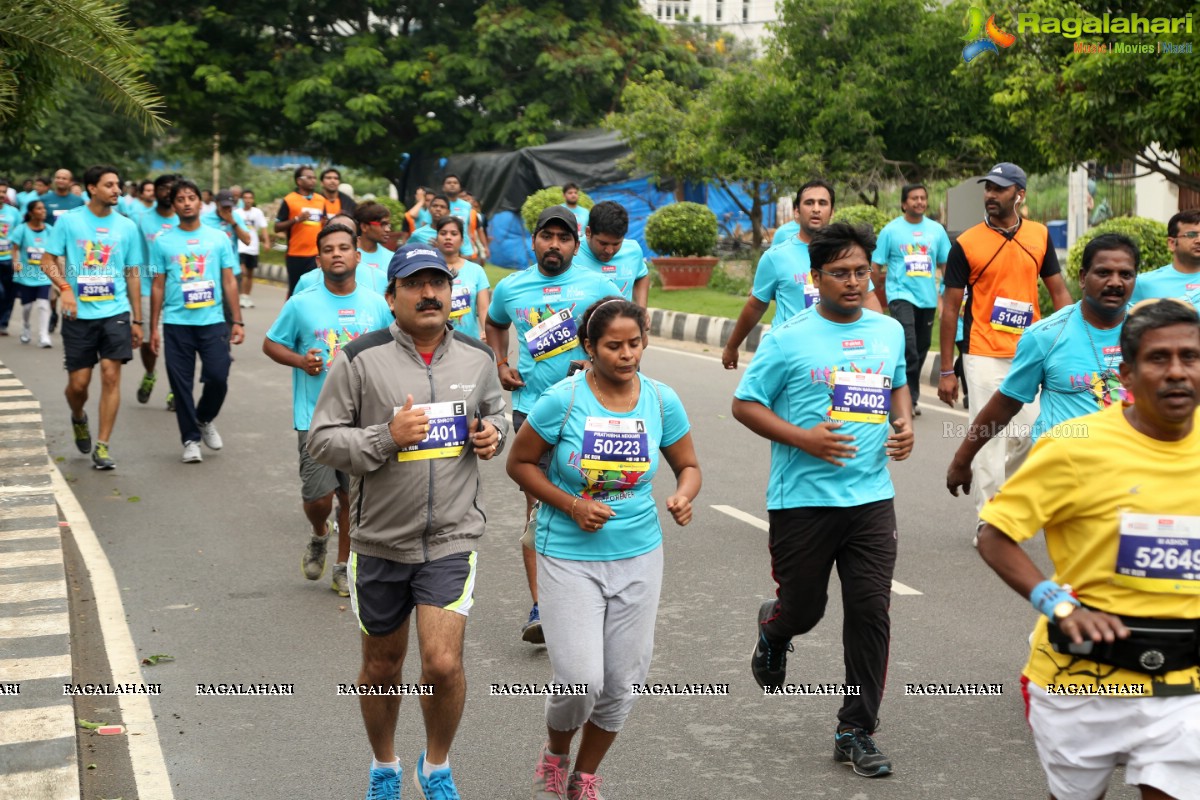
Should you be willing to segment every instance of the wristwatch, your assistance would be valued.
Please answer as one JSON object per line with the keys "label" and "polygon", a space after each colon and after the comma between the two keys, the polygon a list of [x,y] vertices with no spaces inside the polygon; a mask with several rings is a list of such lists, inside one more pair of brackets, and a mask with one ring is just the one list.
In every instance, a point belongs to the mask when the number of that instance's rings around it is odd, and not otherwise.
{"label": "wristwatch", "polygon": [[1057,623],[1069,616],[1079,607],[1078,604],[1065,600],[1053,606],[1053,620]]}

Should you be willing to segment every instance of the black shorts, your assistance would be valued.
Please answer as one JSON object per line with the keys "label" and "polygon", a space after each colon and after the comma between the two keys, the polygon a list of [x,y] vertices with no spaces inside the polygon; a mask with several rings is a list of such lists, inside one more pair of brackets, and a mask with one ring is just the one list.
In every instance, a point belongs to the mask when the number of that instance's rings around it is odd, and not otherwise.
{"label": "black shorts", "polygon": [[243,270],[248,271],[252,271],[257,268],[259,259],[258,254],[253,254],[239,253],[240,264]]}
{"label": "black shorts", "polygon": [[24,305],[29,305],[40,299],[49,300],[51,287],[49,284],[37,286],[32,286],[14,283],[15,297]]}
{"label": "black shorts", "polygon": [[312,270],[317,268],[317,261],[316,256],[298,256],[288,255],[285,257],[288,285],[288,298],[292,295],[298,282],[303,275]]}
{"label": "black shorts", "polygon": [[451,555],[421,564],[406,564],[351,552],[348,574],[351,587],[351,605],[363,632],[369,636],[386,636],[401,627],[417,604],[433,606],[467,616],[472,605],[478,552],[470,551]]}
{"label": "black shorts", "polygon": [[61,334],[63,345],[65,369],[69,372],[92,368],[101,360],[112,360],[127,364],[133,357],[129,311],[109,317],[93,319],[63,318]]}

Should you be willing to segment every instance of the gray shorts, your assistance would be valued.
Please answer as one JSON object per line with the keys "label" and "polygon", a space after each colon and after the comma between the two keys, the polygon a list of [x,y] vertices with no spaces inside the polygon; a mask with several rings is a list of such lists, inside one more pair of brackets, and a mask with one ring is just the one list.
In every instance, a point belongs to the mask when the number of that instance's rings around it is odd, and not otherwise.
{"label": "gray shorts", "polygon": [[[530,549],[534,549],[537,513],[539,503],[535,502],[529,518],[524,526],[520,540],[523,547]],[[513,435],[515,436],[527,419],[527,415],[514,409],[512,413],[513,427]],[[551,457],[553,449],[547,451],[539,461],[538,465],[542,472],[548,475]]]}
{"label": "gray shorts", "polygon": [[307,451],[306,445],[307,431],[298,430],[299,473],[301,480],[301,491],[302,501],[307,503],[321,499],[338,489],[349,492],[349,476],[342,472],[313,460]]}
{"label": "gray shorts", "polygon": [[351,604],[363,633],[369,636],[386,636],[402,626],[416,605],[427,605],[454,612],[466,617],[473,605],[477,558],[476,550],[454,554],[420,564],[406,564],[352,552],[348,566],[351,589]]}

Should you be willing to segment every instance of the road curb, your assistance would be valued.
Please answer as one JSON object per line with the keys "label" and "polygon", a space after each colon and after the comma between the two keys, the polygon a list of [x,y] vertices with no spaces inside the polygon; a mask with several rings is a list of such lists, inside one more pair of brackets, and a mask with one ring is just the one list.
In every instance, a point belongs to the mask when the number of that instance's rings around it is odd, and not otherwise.
{"label": "road curb", "polygon": [[[650,308],[651,318],[650,334],[656,337],[702,344],[717,348],[723,348],[733,330],[735,320],[727,318]],[[255,271],[255,277],[286,285],[287,281],[286,267],[278,264],[261,264]],[[759,323],[751,330],[741,348],[748,352],[754,352],[771,326]]]}
{"label": "road curb", "polygon": [[0,652],[0,687],[0,742],[5,752],[5,765],[0,774],[0,797],[36,800],[78,800],[81,794],[73,701],[62,693],[62,684],[72,679],[70,615],[58,508],[40,406],[30,391],[0,361],[0,555]]}

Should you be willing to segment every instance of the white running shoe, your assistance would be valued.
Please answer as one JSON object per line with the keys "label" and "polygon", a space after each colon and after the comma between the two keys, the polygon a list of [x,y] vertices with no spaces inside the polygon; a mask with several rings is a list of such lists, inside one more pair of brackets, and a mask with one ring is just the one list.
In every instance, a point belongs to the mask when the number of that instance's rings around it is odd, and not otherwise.
{"label": "white running shoe", "polygon": [[256,306],[250,295],[244,295],[245,305],[242,307],[254,309]]}
{"label": "white running shoe", "polygon": [[22,344],[29,344],[31,341],[31,331],[29,327],[25,325],[22,329],[19,339]]}
{"label": "white running shoe", "polygon": [[184,442],[184,448],[182,458],[183,463],[199,463],[203,460],[199,442],[192,440]]}
{"label": "white running shoe", "polygon": [[210,421],[206,423],[204,422],[199,423],[203,443],[212,450],[219,450],[223,448],[223,443],[214,423]]}
{"label": "white running shoe", "polygon": [[51,338],[48,334],[40,337],[39,342],[39,347],[42,348],[47,349],[52,347],[52,342]]}
{"label": "white running shoe", "polygon": [[247,305],[248,299],[245,294],[239,294],[239,307],[244,309],[248,307]]}

